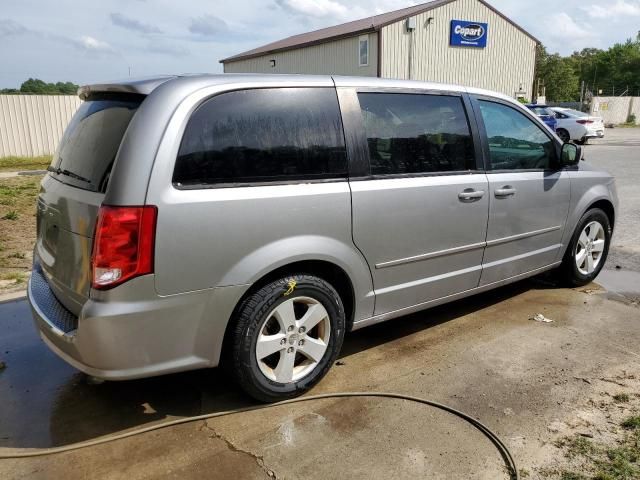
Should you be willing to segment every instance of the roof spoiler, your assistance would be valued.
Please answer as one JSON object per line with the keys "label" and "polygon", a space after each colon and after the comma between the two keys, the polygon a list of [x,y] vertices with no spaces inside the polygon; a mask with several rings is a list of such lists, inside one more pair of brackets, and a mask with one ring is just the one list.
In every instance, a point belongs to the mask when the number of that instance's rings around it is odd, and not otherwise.
{"label": "roof spoiler", "polygon": [[77,91],[77,95],[84,101],[93,93],[126,93],[133,94],[148,95],[160,85],[178,77],[174,75],[167,75],[165,76],[160,76],[147,78],[105,83],[101,84],[93,84],[81,86]]}

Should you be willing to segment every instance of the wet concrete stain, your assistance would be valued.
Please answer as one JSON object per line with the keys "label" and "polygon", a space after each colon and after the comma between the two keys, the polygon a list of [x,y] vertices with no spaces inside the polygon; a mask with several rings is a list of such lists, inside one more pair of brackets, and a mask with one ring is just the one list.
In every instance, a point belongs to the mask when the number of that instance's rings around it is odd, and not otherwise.
{"label": "wet concrete stain", "polygon": [[596,283],[602,286],[607,291],[609,299],[624,301],[635,306],[640,306],[640,272],[621,269],[607,270],[609,269],[603,269],[597,278]]}
{"label": "wet concrete stain", "polygon": [[[345,365],[335,367],[313,392],[373,389],[405,392],[437,399],[462,409],[499,429],[525,457],[536,432],[545,431],[562,404],[571,404],[595,370],[632,354],[635,333],[616,339],[631,323],[620,314],[630,307],[609,301],[595,284],[585,291],[558,289],[552,281],[544,278],[525,282],[349,334],[340,359]],[[194,424],[68,455],[87,469],[93,461],[98,472],[109,473],[110,464],[127,465],[134,478],[149,478],[150,471],[169,477],[197,477],[217,464],[215,478],[226,478],[220,472],[243,471],[247,478],[329,478],[339,470],[353,478],[383,478],[398,469],[408,478],[425,469],[435,478],[447,478],[449,467],[469,478],[484,478],[468,472],[500,473],[502,465],[491,445],[462,421],[434,411],[418,409],[403,402],[351,399],[305,404]],[[196,371],[143,380],[93,385],[49,351],[35,333],[25,301],[0,305],[0,359],[8,364],[0,374],[0,447],[46,447],[84,440],[172,418],[243,407],[253,404],[220,370]],[[61,476],[69,472],[65,455],[44,462],[14,463],[24,475],[24,465]],[[555,320],[550,325],[533,322],[528,319],[538,311]],[[327,464],[324,455],[351,454]],[[585,365],[585,351],[599,360]],[[595,338],[601,345],[592,353],[590,344]],[[117,460],[117,456],[130,450],[130,458]],[[307,451],[315,452],[311,457],[300,456]]]}

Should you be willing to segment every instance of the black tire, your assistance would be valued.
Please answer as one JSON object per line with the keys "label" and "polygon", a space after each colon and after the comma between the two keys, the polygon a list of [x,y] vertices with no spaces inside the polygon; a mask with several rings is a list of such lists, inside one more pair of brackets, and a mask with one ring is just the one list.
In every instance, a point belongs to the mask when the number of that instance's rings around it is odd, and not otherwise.
{"label": "black tire", "polygon": [[[336,290],[324,280],[314,276],[303,274],[296,274],[271,282],[245,298],[237,310],[232,338],[231,367],[239,385],[251,396],[260,401],[272,402],[299,396],[311,388],[323,378],[335,361],[341,349],[345,332],[345,315],[342,301]],[[309,373],[298,379],[287,383],[280,383],[266,376],[259,366],[256,351],[256,344],[261,331],[266,328],[268,322],[274,322],[272,312],[280,305],[290,300],[304,297],[309,298],[321,304],[327,313],[330,332],[326,350],[322,358]],[[289,337],[285,338],[285,346],[289,349]],[[292,345],[296,345],[294,338]],[[295,318],[299,320],[298,313]]]}
{"label": "black tire", "polygon": [[[606,261],[610,244],[612,231],[609,218],[602,209],[594,208],[587,211],[582,217],[578,223],[569,244],[561,265],[560,270],[563,281],[567,286],[574,287],[578,287],[586,285],[595,279],[603,267]],[[604,230],[604,238],[605,242],[602,254],[594,271],[588,274],[582,273],[578,268],[575,256],[577,252],[578,245],[578,241],[582,232],[588,224],[595,221],[599,222],[602,226]]]}
{"label": "black tire", "polygon": [[558,128],[560,129],[556,129],[556,133],[559,138],[564,142],[562,143],[568,143],[570,140],[570,136],[567,130],[566,130],[562,128]]}
{"label": "black tire", "polygon": [[584,137],[579,140],[575,142],[579,145],[587,145],[589,142],[589,138],[585,137]]}

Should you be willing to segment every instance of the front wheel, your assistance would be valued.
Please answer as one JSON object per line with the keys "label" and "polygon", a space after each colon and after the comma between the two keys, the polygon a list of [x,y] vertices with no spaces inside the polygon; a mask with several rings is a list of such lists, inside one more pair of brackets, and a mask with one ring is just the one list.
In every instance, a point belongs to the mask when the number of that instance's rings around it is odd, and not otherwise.
{"label": "front wheel", "polygon": [[261,401],[270,402],[295,397],[307,391],[325,375],[335,360],[341,348],[345,331],[345,314],[340,296],[330,284],[319,278],[309,275],[300,274],[282,278],[267,285],[246,298],[238,309],[233,340],[233,369],[240,385],[248,394]]}
{"label": "front wheel", "polygon": [[561,268],[564,278],[570,286],[583,286],[594,280],[604,266],[608,253],[611,236],[611,229],[609,219],[605,212],[596,208],[587,211],[579,221],[564,258]]}

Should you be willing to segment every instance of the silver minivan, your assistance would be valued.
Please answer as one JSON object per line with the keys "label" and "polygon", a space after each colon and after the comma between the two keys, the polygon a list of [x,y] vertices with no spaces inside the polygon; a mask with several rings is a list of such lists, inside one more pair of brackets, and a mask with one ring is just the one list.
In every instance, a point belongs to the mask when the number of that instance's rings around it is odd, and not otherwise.
{"label": "silver minivan", "polygon": [[38,197],[38,235],[28,295],[37,327],[47,345],[70,364],[92,376],[113,380],[131,379],[225,364],[248,394],[267,402],[302,394],[322,378],[335,361],[347,332],[501,286],[552,269],[567,285],[588,284],[604,266],[618,206],[613,178],[581,161],[581,147],[562,143],[533,114],[505,95],[457,86],[370,78],[280,75],[202,75],[166,77],[82,87],[78,93],[84,101],[66,130]]}

